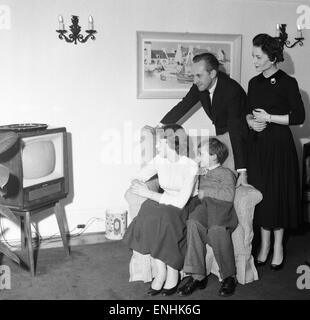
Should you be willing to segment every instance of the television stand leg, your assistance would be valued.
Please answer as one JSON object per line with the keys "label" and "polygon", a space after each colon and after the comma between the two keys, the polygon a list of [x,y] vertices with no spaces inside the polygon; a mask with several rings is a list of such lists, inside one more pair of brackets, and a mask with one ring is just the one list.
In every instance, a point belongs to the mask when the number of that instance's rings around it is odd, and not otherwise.
{"label": "television stand leg", "polygon": [[28,210],[25,214],[25,222],[24,220],[25,233],[27,241],[28,253],[30,267],[31,275],[33,278],[35,274],[34,259],[33,252],[32,239],[31,228],[30,213]]}
{"label": "television stand leg", "polygon": [[58,225],[60,232],[63,244],[65,250],[67,255],[70,255],[70,252],[68,244],[67,236],[65,228],[64,220],[63,215],[64,215],[63,210],[60,205],[58,201],[55,205],[55,213],[57,220]]}
{"label": "television stand leg", "polygon": [[26,245],[25,238],[24,221],[24,217],[20,216],[20,227],[21,231],[20,229],[21,233],[21,249],[25,249]]}

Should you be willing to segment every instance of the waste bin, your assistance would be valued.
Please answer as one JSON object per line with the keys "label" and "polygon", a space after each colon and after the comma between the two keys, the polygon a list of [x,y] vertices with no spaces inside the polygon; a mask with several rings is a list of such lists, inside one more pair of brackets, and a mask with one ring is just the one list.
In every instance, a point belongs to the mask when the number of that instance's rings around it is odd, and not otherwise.
{"label": "waste bin", "polygon": [[125,233],[127,226],[127,210],[120,208],[108,208],[106,211],[106,238],[112,240],[121,240],[123,237]]}

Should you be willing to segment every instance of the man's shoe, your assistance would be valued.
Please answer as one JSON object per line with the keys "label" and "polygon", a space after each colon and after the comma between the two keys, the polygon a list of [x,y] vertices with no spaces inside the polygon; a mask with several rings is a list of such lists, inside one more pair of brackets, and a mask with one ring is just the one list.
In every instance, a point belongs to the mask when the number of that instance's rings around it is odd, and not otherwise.
{"label": "man's shoe", "polygon": [[223,297],[227,297],[233,295],[236,287],[237,285],[237,279],[236,281],[235,277],[226,277],[222,282],[221,288],[220,288],[219,292],[219,296]]}
{"label": "man's shoe", "polygon": [[177,291],[177,294],[180,296],[187,296],[191,294],[196,290],[199,289],[201,290],[206,288],[207,284],[207,277],[200,281],[199,280],[195,280],[192,276],[187,276],[189,277],[186,277],[182,280],[183,284],[181,282],[181,285]]}

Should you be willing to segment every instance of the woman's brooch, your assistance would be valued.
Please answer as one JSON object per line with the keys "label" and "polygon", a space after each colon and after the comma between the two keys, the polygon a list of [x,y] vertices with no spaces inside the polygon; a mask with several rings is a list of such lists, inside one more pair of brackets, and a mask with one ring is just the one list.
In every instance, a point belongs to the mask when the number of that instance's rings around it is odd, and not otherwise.
{"label": "woman's brooch", "polygon": [[276,79],[275,78],[271,78],[270,82],[273,86],[276,82]]}

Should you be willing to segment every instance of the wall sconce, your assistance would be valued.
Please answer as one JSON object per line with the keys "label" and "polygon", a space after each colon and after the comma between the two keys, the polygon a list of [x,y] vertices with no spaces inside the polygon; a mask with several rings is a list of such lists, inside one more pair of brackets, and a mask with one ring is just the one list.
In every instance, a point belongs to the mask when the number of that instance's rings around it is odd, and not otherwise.
{"label": "wall sconce", "polygon": [[65,38],[66,42],[77,44],[77,41],[84,43],[90,38],[94,41],[96,39],[94,35],[98,31],[94,30],[94,25],[92,16],[89,16],[88,23],[88,30],[84,31],[88,34],[84,39],[84,36],[80,33],[81,29],[81,28],[78,23],[79,23],[79,17],[74,15],[73,14],[71,20],[72,24],[69,28],[71,31],[71,35],[70,33],[67,37],[66,33],[68,32],[65,28],[63,17],[61,15],[58,17],[59,25],[59,30],[55,30],[60,35],[58,36],[61,40]]}
{"label": "wall sconce", "polygon": [[292,45],[288,39],[288,35],[286,32],[286,24],[277,24],[276,28],[277,30],[277,36],[275,37],[279,42],[283,49],[284,45],[288,48],[293,48],[297,43],[301,46],[303,46],[303,42],[304,38],[302,34],[302,29],[300,25],[297,26],[297,30],[299,34],[299,36],[295,38],[295,41]]}

